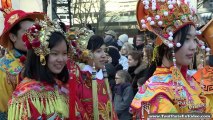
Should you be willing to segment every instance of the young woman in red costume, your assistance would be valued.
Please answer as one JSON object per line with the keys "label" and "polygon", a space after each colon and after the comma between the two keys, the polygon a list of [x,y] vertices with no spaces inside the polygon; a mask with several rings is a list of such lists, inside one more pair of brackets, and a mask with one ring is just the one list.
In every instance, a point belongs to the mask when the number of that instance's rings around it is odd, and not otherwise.
{"label": "young woman in red costume", "polygon": [[[113,109],[112,101],[111,98],[112,98],[108,80],[105,68],[104,68],[106,56],[105,54],[106,46],[104,43],[103,38],[97,35],[92,35],[92,34],[88,32],[88,30],[82,28],[81,30],[78,30],[83,33],[78,34],[78,40],[75,41],[82,42],[83,40],[86,44],[87,45],[79,44],[81,46],[76,46],[72,43],[73,46],[75,46],[76,56],[81,55],[79,56],[77,61],[82,63],[77,63],[76,65],[76,69],[71,69],[76,72],[75,77],[75,81],[77,81],[73,84],[76,84],[75,90],[78,97],[74,100],[77,101],[79,106],[78,106],[77,110],[81,115],[81,119],[86,120],[114,120],[118,119]],[[69,85],[72,86],[73,82]],[[81,50],[81,51],[79,54],[79,50]],[[73,90],[75,89],[71,89],[71,91]]]}
{"label": "young woman in red costume", "polygon": [[67,58],[68,46],[66,39],[60,27],[57,23],[52,22],[46,17],[44,21],[37,21],[29,28],[23,36],[23,40],[28,49],[27,60],[24,69],[23,80],[17,86],[13,93],[12,98],[9,102],[8,120],[12,120],[16,119],[23,120],[27,120],[31,119],[36,120],[40,119],[43,120],[58,119],[56,120],[65,119],[69,119],[69,114],[68,91],[66,83],[68,82],[69,78],[69,74],[66,65]]}

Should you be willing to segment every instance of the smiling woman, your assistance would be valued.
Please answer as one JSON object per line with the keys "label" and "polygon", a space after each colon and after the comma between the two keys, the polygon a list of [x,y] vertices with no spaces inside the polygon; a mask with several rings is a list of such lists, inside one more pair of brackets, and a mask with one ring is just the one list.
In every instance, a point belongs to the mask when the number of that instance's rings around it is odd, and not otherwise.
{"label": "smiling woman", "polygon": [[[79,71],[79,75],[77,77],[78,82],[75,84],[77,84],[76,93],[80,102],[82,106],[78,106],[77,110],[79,110],[81,114],[81,119],[86,120],[117,120],[117,117],[114,111],[113,105],[112,102],[112,97],[107,76],[106,71],[104,67],[106,60],[106,46],[102,37],[97,35],[93,35],[89,37],[81,36],[78,40],[82,39],[80,38],[83,37],[85,42],[86,40],[87,46],[84,46],[84,51],[87,51],[87,55],[86,60],[82,60],[85,62],[79,64],[79,69],[74,71]],[[83,32],[87,31],[85,28]],[[84,34],[86,33],[81,33]],[[72,85],[71,83],[70,86]]]}
{"label": "smiling woman", "polygon": [[67,42],[60,27],[57,23],[52,22],[46,17],[44,21],[36,21],[34,25],[27,29],[26,33],[23,36],[23,40],[28,49],[27,58],[26,64],[25,64],[23,76],[24,78],[17,86],[13,93],[12,98],[9,103],[8,119],[13,120],[14,118],[19,119],[69,119],[68,96],[68,90],[65,84],[68,82],[69,76],[68,71],[66,66],[68,47]]}

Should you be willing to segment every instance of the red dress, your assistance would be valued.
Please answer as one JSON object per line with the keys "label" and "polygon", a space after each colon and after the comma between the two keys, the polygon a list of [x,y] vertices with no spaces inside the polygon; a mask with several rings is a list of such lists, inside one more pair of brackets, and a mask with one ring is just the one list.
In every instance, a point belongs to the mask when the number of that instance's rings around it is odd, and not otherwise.
{"label": "red dress", "polygon": [[[92,73],[91,75],[92,69],[93,68],[88,65],[84,65],[80,71],[79,74],[78,81],[76,85],[77,96],[80,101],[84,112],[86,112],[87,116],[86,114],[85,117],[82,118],[85,120],[93,120],[93,106],[92,87]],[[102,70],[99,70],[96,75],[97,87],[98,108],[99,116],[99,120],[117,120],[117,116],[113,109],[113,107],[111,108],[112,103],[110,99],[110,97],[107,91],[107,87],[105,83],[106,82],[103,78],[103,74]],[[82,111],[80,110],[78,109],[77,111]]]}

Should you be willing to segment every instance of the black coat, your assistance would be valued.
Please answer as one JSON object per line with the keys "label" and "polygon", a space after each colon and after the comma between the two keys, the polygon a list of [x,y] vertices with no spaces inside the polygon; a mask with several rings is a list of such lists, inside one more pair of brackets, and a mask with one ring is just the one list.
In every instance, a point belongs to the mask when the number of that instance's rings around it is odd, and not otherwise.
{"label": "black coat", "polygon": [[132,101],[134,97],[134,95],[132,87],[130,83],[123,83],[125,84],[117,85],[116,84],[115,91],[115,95],[113,101],[114,99],[114,104],[115,112],[116,112],[119,119],[120,120],[131,120],[132,118],[132,114],[129,113],[129,109]]}
{"label": "black coat", "polygon": [[130,67],[128,69],[128,73],[130,74],[132,78],[132,83],[131,81],[134,93],[134,95],[137,93],[138,89],[138,85],[137,84],[139,79],[145,76],[146,66],[144,65],[138,65],[140,66]]}

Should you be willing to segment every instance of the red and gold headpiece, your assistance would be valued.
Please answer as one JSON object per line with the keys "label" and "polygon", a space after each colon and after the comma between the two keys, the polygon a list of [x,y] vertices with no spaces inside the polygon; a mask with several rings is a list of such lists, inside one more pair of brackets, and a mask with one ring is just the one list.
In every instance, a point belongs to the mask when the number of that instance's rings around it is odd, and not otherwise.
{"label": "red and gold headpiece", "polygon": [[57,22],[52,22],[46,15],[44,19],[45,20],[36,20],[34,24],[34,25],[27,29],[26,33],[22,36],[22,38],[28,50],[29,49],[33,49],[36,55],[39,56],[40,56],[40,61],[42,65],[45,65],[46,63],[45,56],[49,54],[50,52],[50,48],[48,48],[49,44],[49,39],[52,33],[55,32],[59,32],[63,34],[63,31],[60,26]]}
{"label": "red and gold headpiece", "polygon": [[[166,45],[171,48],[175,45],[178,47],[180,46],[180,43],[174,43],[173,38],[173,34],[180,29],[186,25],[190,24],[195,25],[194,17],[195,13],[195,11],[190,4],[190,0],[139,0],[137,6],[137,19],[139,26],[140,30],[147,29],[152,32],[156,34],[158,37],[157,41],[158,40],[160,40],[160,42],[158,41],[158,45],[162,43]],[[197,32],[198,35],[201,32]]]}
{"label": "red and gold headpiece", "polygon": [[70,46],[71,50],[70,51],[72,52],[71,57],[73,59],[76,61],[81,62],[87,62],[90,58],[91,60],[92,56],[91,51],[87,49],[87,45],[89,40],[92,35],[94,35],[94,32],[92,30],[88,30],[88,29],[84,27],[80,29],[78,28],[71,28],[70,31],[67,32],[67,38],[70,42]]}

